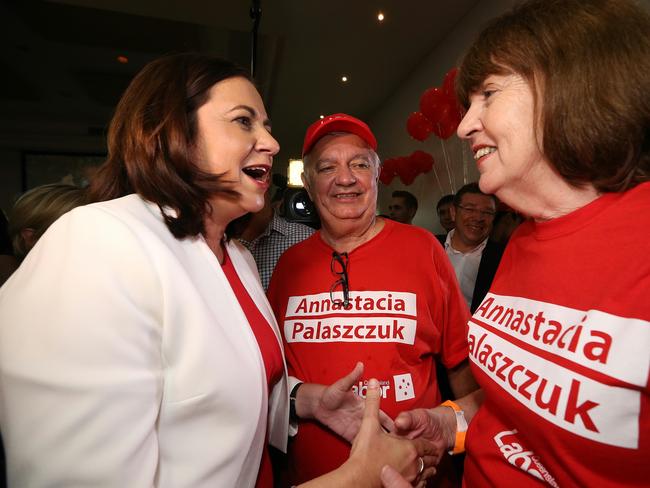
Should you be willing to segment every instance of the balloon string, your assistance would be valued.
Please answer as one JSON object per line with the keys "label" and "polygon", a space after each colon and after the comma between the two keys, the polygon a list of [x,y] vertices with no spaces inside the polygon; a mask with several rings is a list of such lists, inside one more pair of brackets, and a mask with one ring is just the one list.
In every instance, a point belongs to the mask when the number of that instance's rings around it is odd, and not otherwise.
{"label": "balloon string", "polygon": [[443,155],[448,176],[450,187],[450,193],[455,193],[455,186],[452,182],[452,178],[448,157],[446,152],[444,143],[442,139],[440,139]]}
{"label": "balloon string", "polygon": [[439,186],[441,194],[442,197],[445,193],[442,186],[441,181],[435,168],[435,166],[431,169],[433,169],[435,177]]}

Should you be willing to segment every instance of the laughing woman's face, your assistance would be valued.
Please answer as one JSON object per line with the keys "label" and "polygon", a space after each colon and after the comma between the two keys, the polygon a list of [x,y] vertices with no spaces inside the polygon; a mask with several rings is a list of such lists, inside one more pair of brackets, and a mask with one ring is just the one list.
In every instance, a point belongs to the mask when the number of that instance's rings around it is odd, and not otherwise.
{"label": "laughing woman's face", "polygon": [[227,188],[237,193],[237,197],[227,194],[217,194],[210,200],[215,213],[232,220],[246,213],[260,211],[264,205],[264,194],[270,185],[273,156],[279,151],[279,143],[271,136],[270,125],[261,97],[252,83],[241,77],[225,79],[211,87],[208,101],[197,110],[197,137],[194,154],[195,160],[203,171],[220,175]]}

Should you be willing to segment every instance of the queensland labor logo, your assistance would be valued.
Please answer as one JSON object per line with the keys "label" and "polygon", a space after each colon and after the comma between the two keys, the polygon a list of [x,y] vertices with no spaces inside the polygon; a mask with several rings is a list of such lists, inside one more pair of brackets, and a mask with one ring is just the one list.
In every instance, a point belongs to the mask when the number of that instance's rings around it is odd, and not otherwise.
{"label": "queensland labor logo", "polygon": [[[352,388],[353,393],[361,398],[365,398],[368,386],[368,380],[360,380],[357,385],[353,385]],[[390,382],[387,380],[378,380],[381,392],[381,398],[386,400],[388,392],[391,388]]]}
{"label": "queensland labor logo", "polygon": [[393,376],[394,383],[394,387],[396,402],[404,401],[415,398],[415,394],[414,390],[413,381],[410,373],[401,374]]}

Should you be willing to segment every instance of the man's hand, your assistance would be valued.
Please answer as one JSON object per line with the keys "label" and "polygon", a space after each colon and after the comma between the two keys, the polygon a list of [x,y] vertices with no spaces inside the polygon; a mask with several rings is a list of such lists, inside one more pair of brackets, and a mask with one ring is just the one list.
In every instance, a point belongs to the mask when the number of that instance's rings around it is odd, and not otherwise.
{"label": "man's hand", "polygon": [[422,437],[434,444],[441,455],[447,450],[453,447],[455,441],[456,425],[455,416],[452,409],[445,407],[439,407],[432,409],[417,409],[400,413],[394,423],[394,433],[412,439]]}
{"label": "man's hand", "polygon": [[[455,443],[456,435],[456,418],[454,410],[446,406],[439,406],[432,409],[416,409],[400,413],[395,420],[393,432],[411,439],[422,437],[429,440],[438,446],[443,451],[452,449]],[[483,401],[483,391],[478,389],[454,402],[463,410],[466,421],[470,423]]]}
{"label": "man's hand", "polygon": [[[359,431],[363,417],[364,407],[364,400],[353,393],[351,389],[353,385],[357,383],[363,372],[363,364],[359,362],[352,371],[329,386],[310,384],[305,384],[299,388],[296,403],[296,410],[299,418],[314,418],[349,442],[353,440]],[[379,411],[379,420],[382,426],[388,431],[393,429],[393,422],[383,411]]]}

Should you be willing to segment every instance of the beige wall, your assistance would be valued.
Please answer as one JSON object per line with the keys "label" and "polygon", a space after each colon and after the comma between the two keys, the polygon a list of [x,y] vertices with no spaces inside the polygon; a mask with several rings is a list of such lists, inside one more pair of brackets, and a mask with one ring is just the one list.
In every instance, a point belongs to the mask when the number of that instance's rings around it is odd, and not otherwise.
{"label": "beige wall", "polygon": [[415,72],[369,121],[371,127],[375,133],[379,142],[379,153],[382,160],[398,156],[406,156],[418,149],[431,153],[436,161],[434,171],[417,177],[411,185],[405,186],[396,177],[388,188],[380,183],[379,202],[379,211],[386,213],[392,190],[405,189],[418,197],[419,209],[413,223],[437,233],[444,232],[439,224],[435,210],[435,205],[440,197],[461,187],[466,182],[477,181],[478,174],[468,147],[454,135],[446,141],[442,141],[433,134],[424,143],[413,140],[406,131],[406,119],[411,112],[418,111],[419,98],[427,88],[441,85],[444,75],[451,67],[455,66],[487,20],[500,14],[514,4],[515,0],[481,0],[461,21],[444,41],[426,57]]}

